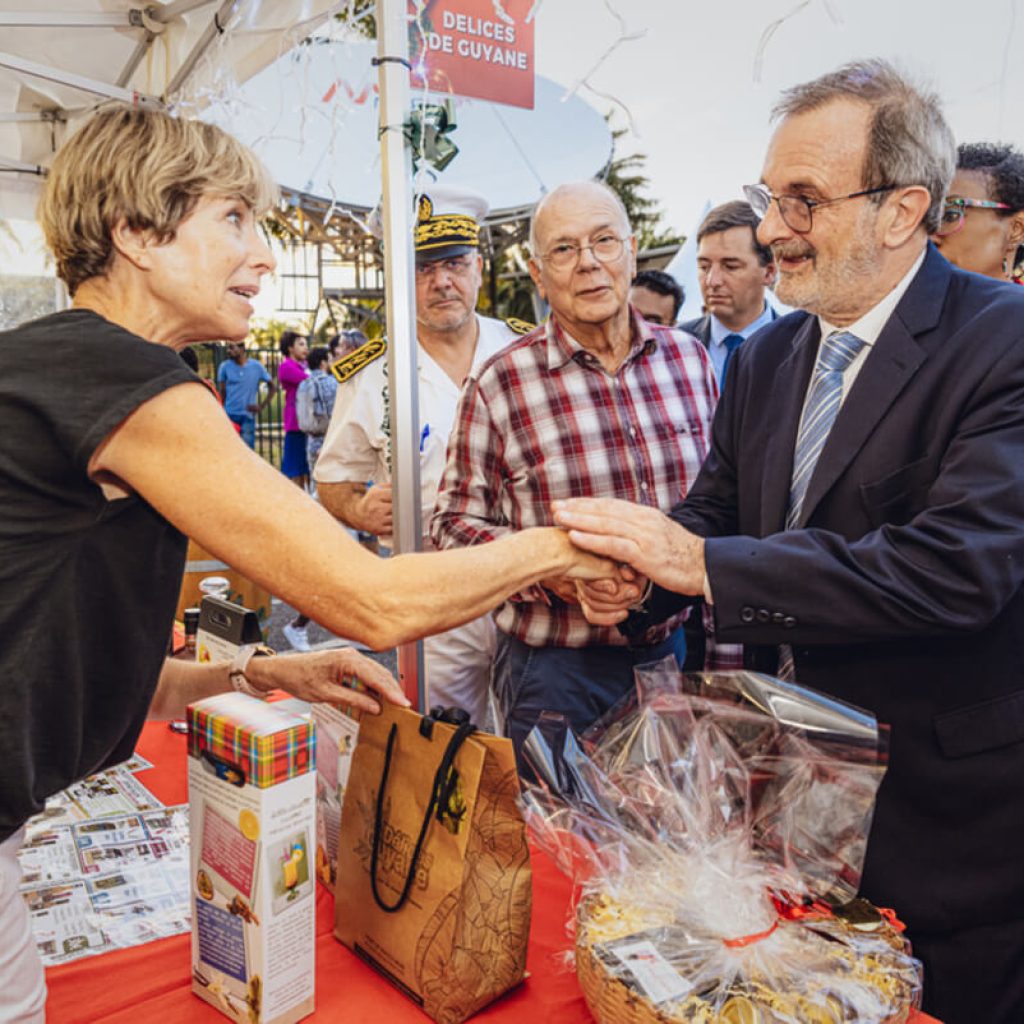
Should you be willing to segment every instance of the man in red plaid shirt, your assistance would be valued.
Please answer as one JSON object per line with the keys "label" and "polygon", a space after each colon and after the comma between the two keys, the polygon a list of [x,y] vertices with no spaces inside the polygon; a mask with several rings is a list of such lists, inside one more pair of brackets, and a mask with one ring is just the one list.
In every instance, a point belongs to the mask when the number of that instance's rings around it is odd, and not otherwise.
{"label": "man in red plaid shirt", "polygon": [[[685,495],[706,456],[718,386],[704,347],[689,335],[645,322],[627,303],[635,268],[636,242],[620,199],[605,185],[588,182],[559,186],[538,204],[531,227],[531,276],[552,310],[547,322],[494,356],[466,379],[430,531],[439,548],[486,543],[510,532],[552,522],[551,501],[572,496],[613,496],[667,510]],[[506,732],[519,747],[542,710],[561,711],[578,732],[590,725],[632,687],[634,665],[673,654],[682,665],[686,644],[678,621],[662,624],[631,647],[616,628],[589,625],[579,605],[589,594],[566,579],[549,579],[497,609],[498,642],[492,684]]]}

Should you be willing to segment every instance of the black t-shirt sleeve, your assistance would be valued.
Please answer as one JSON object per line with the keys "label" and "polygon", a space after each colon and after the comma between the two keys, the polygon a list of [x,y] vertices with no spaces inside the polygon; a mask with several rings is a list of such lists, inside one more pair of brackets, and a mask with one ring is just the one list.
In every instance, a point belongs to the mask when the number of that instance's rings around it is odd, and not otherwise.
{"label": "black t-shirt sleeve", "polygon": [[[171,387],[188,382],[201,383],[176,352],[165,346],[151,343],[87,311],[77,310],[35,322],[30,329],[42,335],[31,348],[34,353],[49,350],[55,355],[51,366],[42,371],[28,386],[31,393],[27,395],[76,470],[85,472],[91,457],[112,431],[142,404]],[[48,322],[52,323],[52,337],[46,338]]]}

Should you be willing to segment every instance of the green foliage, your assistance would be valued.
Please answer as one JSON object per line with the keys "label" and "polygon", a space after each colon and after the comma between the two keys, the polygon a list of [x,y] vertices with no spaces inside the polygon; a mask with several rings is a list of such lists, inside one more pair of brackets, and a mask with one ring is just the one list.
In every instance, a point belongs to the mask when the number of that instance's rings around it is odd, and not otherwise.
{"label": "green foliage", "polygon": [[535,289],[526,269],[527,255],[522,246],[514,246],[504,251],[499,263],[495,310],[485,310],[490,315],[502,319],[511,317],[534,323],[537,314],[534,304]]}
{"label": "green foliage", "polygon": [[626,156],[615,155],[626,129],[612,129],[613,155],[604,178],[605,182],[618,194],[626,209],[640,250],[673,244],[681,244],[684,238],[662,224],[662,213],[658,202],[646,194],[650,184],[649,178],[644,174],[646,155],[638,153]]}
{"label": "green foliage", "polygon": [[276,349],[284,330],[290,330],[308,332],[308,325],[304,323],[292,323],[272,318],[272,319],[252,321],[246,341],[246,349]]}
{"label": "green foliage", "polygon": [[344,8],[333,16],[336,21],[349,27],[359,34],[368,39],[376,39],[376,29],[375,12],[377,5],[376,0],[351,0]]}

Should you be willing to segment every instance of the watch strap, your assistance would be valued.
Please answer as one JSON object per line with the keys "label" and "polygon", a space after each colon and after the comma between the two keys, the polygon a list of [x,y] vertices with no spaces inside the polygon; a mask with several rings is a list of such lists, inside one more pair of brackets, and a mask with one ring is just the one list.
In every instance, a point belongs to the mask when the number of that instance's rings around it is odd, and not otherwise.
{"label": "watch strap", "polygon": [[263,644],[247,644],[239,648],[232,661],[229,668],[229,680],[233,689],[237,691],[260,700],[266,700],[269,691],[260,691],[252,685],[246,674],[249,663],[253,657],[270,656],[275,653],[271,648]]}

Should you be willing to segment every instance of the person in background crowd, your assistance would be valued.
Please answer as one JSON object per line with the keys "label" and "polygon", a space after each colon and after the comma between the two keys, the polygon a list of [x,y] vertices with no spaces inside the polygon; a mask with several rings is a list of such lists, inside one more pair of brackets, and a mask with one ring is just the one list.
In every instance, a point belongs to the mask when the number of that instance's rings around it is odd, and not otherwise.
{"label": "person in background crowd", "polygon": [[309,486],[309,469],[307,460],[305,435],[298,426],[295,405],[298,386],[308,376],[307,359],[309,345],[307,336],[288,329],[282,333],[278,345],[283,358],[278,368],[278,379],[285,394],[285,401],[283,417],[284,445],[281,467],[281,472],[294,483],[304,490]]}
{"label": "person in background crowd", "polygon": [[[415,234],[421,508],[423,534],[427,535],[461,387],[466,375],[523,333],[523,327],[476,314],[483,263],[479,250],[481,225],[489,205],[475,192],[435,185],[418,199]],[[375,537],[388,549],[392,542],[391,461],[385,345],[373,341],[336,364],[336,372],[344,380],[315,474],[321,503],[348,526]],[[462,706],[481,727],[489,721],[488,690],[495,643],[494,623],[489,615],[427,640],[424,649],[430,704]]]}
{"label": "person in background crowd", "polygon": [[636,275],[632,281],[629,297],[630,304],[650,323],[662,326],[675,326],[679,311],[685,299],[685,293],[682,286],[674,277],[662,270],[645,270]]}
{"label": "person in background crowd", "polygon": [[1021,248],[1024,243],[1024,155],[1010,145],[981,143],[959,145],[958,150],[957,170],[950,187],[940,224],[932,239],[945,257],[963,269],[1001,280],[1022,279],[1018,271]]}
{"label": "person in background crowd", "polygon": [[697,259],[698,279],[706,311],[706,315],[679,325],[681,329],[693,334],[707,347],[721,387],[732,355],[745,339],[776,318],[776,313],[766,301],[765,293],[775,280],[776,269],[770,249],[759,242],[755,234],[759,220],[747,202],[733,201],[712,209],[703,220],[697,232],[698,246]]}
{"label": "person in background crowd", "polygon": [[[257,417],[272,399],[277,390],[275,383],[262,363],[248,357],[244,340],[228,343],[227,348],[228,359],[220,364],[217,371],[217,381],[227,415],[239,428],[241,437],[250,448],[255,447],[255,433]],[[262,400],[259,395],[261,384],[267,385]]]}
{"label": "person in background crowd", "polygon": [[[531,276],[552,311],[548,321],[471,372],[462,394],[430,530],[437,546],[447,548],[486,544],[520,529],[551,523],[551,500],[583,494],[616,496],[667,509],[684,497],[705,456],[717,390],[705,350],[692,336],[647,322],[629,305],[628,294],[635,271],[636,242],[620,199],[607,186],[593,181],[558,186],[538,204],[530,224]],[[496,614],[499,636],[492,683],[505,729],[518,749],[543,710],[562,711],[581,733],[633,686],[633,666],[670,655],[682,665],[686,647],[681,627],[660,625],[631,647],[615,629],[590,626],[580,606],[591,598],[573,583],[555,574],[502,605]],[[634,599],[638,588],[623,588]]]}
{"label": "person in background crowd", "polygon": [[861,882],[862,894],[877,905],[895,907],[924,966],[924,1009],[947,1024],[1019,1024],[1024,1018],[1024,683],[1020,648],[1024,622],[1024,291],[951,267],[927,241],[939,226],[955,164],[954,139],[936,98],[916,88],[883,60],[857,62],[783,93],[759,185],[744,190],[762,218],[757,236],[776,256],[779,299],[801,310],[776,321],[738,350],[715,420],[711,452],[688,498],[667,517],[654,509],[608,501],[571,502],[555,516],[575,540],[634,567],[659,584],[626,632],[644,631],[693,594],[713,603],[718,637],[744,643],[747,668],[786,677],[870,711],[891,727],[887,772],[878,793]]}
{"label": "person in background crowd", "polygon": [[331,366],[363,345],[368,341],[368,336],[360,329],[346,329],[333,335],[328,344],[329,356],[329,362]]}
{"label": "person in background crowd", "polygon": [[[233,688],[257,696],[279,686],[306,700],[346,704],[372,712],[382,700],[407,703],[387,671],[349,649],[265,659],[249,644],[232,663],[197,663],[164,659],[183,572],[187,537],[338,633],[383,648],[480,616],[508,595],[552,573],[611,575],[615,567],[578,550],[557,530],[530,531],[475,551],[415,554],[382,560],[363,550],[327,513],[241,442],[216,399],[177,354],[191,342],[245,338],[261,278],[275,267],[257,220],[276,200],[271,178],[252,153],[217,127],[144,107],[106,106],[73,134],[58,152],[43,186],[38,217],[73,306],[0,335],[0,655],[0,1019],[9,1024],[42,1024],[46,984],[19,885],[17,854],[25,822],[53,793],[130,755],[146,717],[181,717],[190,702]],[[25,351],[47,351],[49,368],[43,376]],[[370,688],[372,696],[345,684],[353,679]]]}
{"label": "person in background crowd", "polygon": [[296,409],[299,425],[307,437],[307,461],[312,472],[322,447],[335,402],[338,384],[334,376],[326,371],[330,351],[325,347],[315,347],[309,351],[308,360],[309,376],[299,384],[296,397]]}
{"label": "person in background crowd", "polygon": [[[281,469],[282,473],[303,490],[307,490],[309,485],[309,468],[306,449],[306,435],[299,427],[296,410],[296,397],[298,388],[308,375],[307,357],[309,348],[307,336],[286,329],[282,334],[278,345],[283,358],[278,368],[278,378],[285,394],[285,402],[283,416],[284,442]],[[309,617],[299,612],[293,620],[283,626],[282,632],[294,650],[309,651],[311,647],[308,635]]]}

